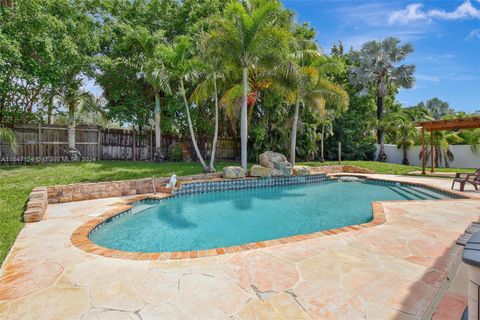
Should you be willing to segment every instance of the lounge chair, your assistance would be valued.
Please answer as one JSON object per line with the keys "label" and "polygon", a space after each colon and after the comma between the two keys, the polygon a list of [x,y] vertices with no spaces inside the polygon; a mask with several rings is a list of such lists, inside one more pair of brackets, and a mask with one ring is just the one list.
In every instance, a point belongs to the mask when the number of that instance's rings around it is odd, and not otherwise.
{"label": "lounge chair", "polygon": [[467,183],[472,184],[475,188],[475,190],[478,190],[478,186],[480,185],[480,169],[479,169],[473,174],[460,173],[456,173],[456,175],[453,180],[451,189],[453,189],[456,182],[460,183],[460,191],[464,191],[465,185]]}

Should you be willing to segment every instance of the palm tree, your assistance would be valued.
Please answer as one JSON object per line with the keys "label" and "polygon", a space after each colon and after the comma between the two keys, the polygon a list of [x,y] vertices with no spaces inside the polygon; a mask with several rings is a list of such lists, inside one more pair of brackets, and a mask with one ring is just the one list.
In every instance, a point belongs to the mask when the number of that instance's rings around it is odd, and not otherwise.
{"label": "palm tree", "polygon": [[418,131],[415,124],[415,119],[405,110],[399,111],[401,112],[394,113],[390,116],[386,116],[384,119],[386,131],[390,131],[389,132],[398,149],[402,149],[403,155],[402,164],[406,165],[410,165],[408,158],[408,151],[415,143],[415,141],[418,136]]}
{"label": "palm tree", "polygon": [[237,1],[233,0],[226,6],[223,16],[215,20],[215,28],[207,34],[206,39],[207,44],[215,55],[221,58],[226,64],[235,66],[242,71],[242,93],[240,127],[241,143],[241,166],[247,170],[247,155],[248,123],[247,114],[248,110],[249,72],[260,67],[273,67],[279,64],[284,54],[288,49],[288,41],[290,33],[286,26],[290,17],[277,0],[265,0]]}
{"label": "palm tree", "polygon": [[[455,158],[453,152],[449,148],[450,144],[458,144],[463,142],[462,138],[458,136],[458,134],[454,132],[442,131],[433,131],[433,138],[434,143],[433,148],[433,155],[436,168],[440,166],[444,163],[446,168],[448,168],[450,164]],[[430,150],[430,146],[426,146],[425,151],[425,160],[427,163],[432,155],[432,150]],[[427,133],[425,138],[428,142],[430,136],[432,133]],[[419,159],[422,159],[423,152],[421,150],[419,154]]]}
{"label": "palm tree", "polygon": [[193,101],[198,105],[203,101],[213,98],[214,106],[214,132],[209,169],[210,172],[216,172],[215,168],[216,148],[218,140],[219,126],[219,101],[218,97],[219,89],[219,83],[223,79],[226,66],[222,65],[221,60],[209,52],[209,48],[203,43],[200,43],[200,57],[202,64],[201,68],[199,71],[199,77],[201,80],[195,88],[190,98]]}
{"label": "palm tree", "polygon": [[163,45],[160,50],[165,69],[171,70],[172,80],[176,80],[179,84],[179,92],[183,100],[185,107],[190,134],[193,146],[195,150],[197,157],[202,165],[204,172],[209,172],[210,170],[202,156],[198,147],[191,119],[189,103],[187,99],[185,87],[185,81],[189,81],[195,72],[195,66],[197,62],[194,57],[193,53],[193,48],[189,40],[185,35],[177,37],[172,45]]}
{"label": "palm tree", "polygon": [[321,128],[320,137],[321,142],[320,155],[320,162],[325,162],[324,151],[324,145],[325,139],[333,134],[333,120],[335,119],[336,115],[336,114],[333,110],[329,109],[325,109],[324,111],[320,113],[321,120],[320,121]]}
{"label": "palm tree", "polygon": [[[143,77],[145,81],[149,84],[153,92],[155,101],[154,113],[155,139],[155,146],[154,157],[155,161],[159,161],[163,160],[164,156],[161,151],[161,130],[160,126],[161,118],[161,93],[171,93],[170,85],[171,75],[168,69],[163,68],[161,53],[161,48],[165,41],[163,31],[159,30],[153,33],[141,26],[132,27],[127,25],[122,26],[126,31],[127,36],[131,44],[140,47],[140,52],[138,56],[138,61],[135,62],[140,71],[139,75]],[[123,58],[122,62],[130,63]]]}
{"label": "palm tree", "polygon": [[327,107],[334,107],[341,112],[348,108],[349,100],[348,93],[340,86],[330,81],[325,77],[323,72],[328,62],[324,60],[321,62],[317,62],[317,66],[300,66],[295,76],[296,89],[293,93],[295,97],[295,109],[293,119],[292,131],[290,143],[290,162],[295,166],[295,159],[297,138],[298,122],[300,105],[304,106],[307,104],[314,108],[321,116],[325,115]]}
{"label": "palm tree", "polygon": [[68,150],[67,152],[71,160],[76,161],[78,160],[79,153],[76,147],[76,135],[75,131],[76,121],[75,122],[76,113],[84,110],[93,109],[97,106],[96,99],[92,94],[81,89],[81,80],[77,79],[65,85],[56,93],[55,98],[58,101],[67,108],[68,114]]}
{"label": "palm tree", "polygon": [[[370,41],[364,44],[359,52],[352,52],[351,57],[353,64],[350,71],[351,75],[350,80],[353,85],[362,89],[361,93],[366,94],[372,89],[375,91],[377,106],[377,121],[381,121],[383,114],[384,97],[387,96],[389,88],[411,88],[415,85],[415,80],[413,76],[415,69],[415,65],[408,65],[404,64],[397,66],[397,64],[405,59],[407,55],[413,52],[413,47],[409,43],[399,46],[400,40],[396,38],[389,37],[381,41]],[[377,142],[380,146],[378,157],[378,161],[385,161],[384,140],[384,131],[381,127],[377,127]]]}

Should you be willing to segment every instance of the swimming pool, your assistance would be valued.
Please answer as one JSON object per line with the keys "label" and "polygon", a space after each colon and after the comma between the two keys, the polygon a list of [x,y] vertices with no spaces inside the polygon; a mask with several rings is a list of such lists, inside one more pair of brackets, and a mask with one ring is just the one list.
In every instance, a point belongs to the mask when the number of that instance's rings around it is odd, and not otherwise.
{"label": "swimming pool", "polygon": [[163,252],[201,250],[239,245],[254,242],[282,238],[295,235],[305,234],[352,225],[366,223],[372,220],[372,202],[390,200],[425,200],[449,198],[446,195],[417,186],[390,183],[329,181],[325,182],[301,185],[235,190],[220,192],[209,192],[159,200],[147,200],[136,203],[128,213],[111,220],[90,232],[90,240],[99,245],[108,248],[134,252]]}

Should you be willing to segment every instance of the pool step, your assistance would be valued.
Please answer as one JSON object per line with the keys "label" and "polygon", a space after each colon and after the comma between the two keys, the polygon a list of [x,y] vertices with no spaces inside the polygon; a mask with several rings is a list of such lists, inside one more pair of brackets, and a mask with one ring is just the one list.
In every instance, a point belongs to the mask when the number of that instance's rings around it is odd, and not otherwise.
{"label": "pool step", "polygon": [[430,198],[428,199],[442,199],[445,198],[441,196],[441,195],[434,191],[429,190],[424,188],[412,186],[408,186],[408,188],[409,188],[428,197]]}
{"label": "pool step", "polygon": [[133,214],[137,214],[138,213],[146,210],[151,208],[155,206],[156,205],[141,204],[140,205],[136,205],[131,209],[131,213]]}
{"label": "pool step", "polygon": [[401,188],[399,187],[388,186],[389,190],[390,189],[404,198],[408,200],[415,200],[416,198],[412,196],[412,194],[407,192]]}
{"label": "pool step", "polygon": [[427,200],[431,199],[430,197],[421,192],[418,192],[418,190],[413,189],[407,186],[404,186],[400,187],[402,190],[412,195],[413,198],[417,200]]}
{"label": "pool step", "polygon": [[465,246],[465,245],[473,234],[480,231],[480,222],[473,222],[465,231],[465,233],[460,236],[457,240],[456,243],[460,245]]}

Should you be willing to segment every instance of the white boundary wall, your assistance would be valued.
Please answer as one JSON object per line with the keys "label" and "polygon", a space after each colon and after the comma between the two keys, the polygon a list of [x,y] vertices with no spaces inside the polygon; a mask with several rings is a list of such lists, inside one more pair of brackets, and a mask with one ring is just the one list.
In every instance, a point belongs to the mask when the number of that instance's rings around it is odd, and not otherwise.
{"label": "white boundary wall", "polygon": [[[470,145],[452,145],[449,147],[453,154],[455,159],[448,165],[452,168],[480,168],[480,151],[476,152],[473,152]],[[396,164],[402,164],[403,156],[403,149],[397,149],[396,145],[391,145],[385,144],[385,152],[387,156],[386,162]],[[422,166],[421,159],[419,159],[419,155],[421,150],[421,146],[412,146],[408,151],[408,159],[411,165]],[[376,144],[377,150],[375,154],[375,158],[377,156],[379,148],[379,144]],[[426,162],[427,167],[431,166],[430,165],[430,159]]]}

